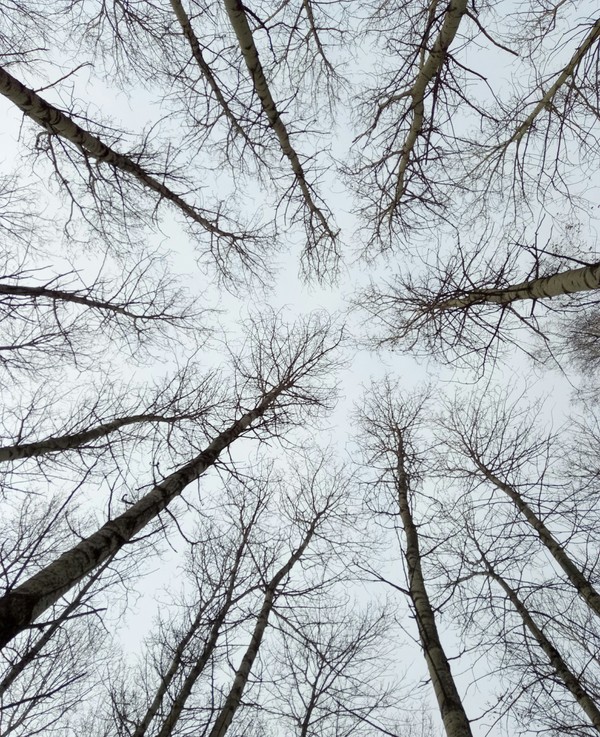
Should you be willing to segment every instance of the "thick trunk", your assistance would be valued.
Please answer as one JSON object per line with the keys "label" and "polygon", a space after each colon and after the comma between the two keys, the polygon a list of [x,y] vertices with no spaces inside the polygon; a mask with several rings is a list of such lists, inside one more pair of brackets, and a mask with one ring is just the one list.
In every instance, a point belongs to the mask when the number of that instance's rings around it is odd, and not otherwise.
{"label": "thick trunk", "polygon": [[6,674],[0,683],[0,698],[6,692],[25,669],[31,663],[37,658],[59,629],[73,616],[87,594],[109,564],[110,559],[99,569],[95,573],[80,590],[72,602],[67,605],[58,618],[47,625],[43,633],[21,657]]}
{"label": "thick trunk", "polygon": [[568,270],[546,277],[535,279],[499,289],[492,289],[472,290],[458,297],[443,300],[430,307],[434,310],[447,310],[468,308],[473,305],[488,304],[507,305],[518,300],[527,300],[548,299],[573,293],[597,289],[600,287],[600,263],[576,269]]}
{"label": "thick trunk", "polygon": [[216,462],[221,452],[227,448],[250,427],[255,420],[261,417],[282,391],[282,387],[277,387],[263,397],[262,401],[214,439],[197,457],[170,475],[122,514],[106,523],[97,531],[0,599],[0,647],[5,645],[71,588],[128,542],[176,498],[189,484],[197,479]]}
{"label": "thick trunk", "polygon": [[530,614],[515,592],[501,576],[496,573],[486,561],[488,575],[500,585],[521,617],[524,625],[530,632],[548,658],[557,675],[576,700],[586,714],[597,731],[600,731],[600,711],[577,677],[570,669],[560,654],[536,624]]}
{"label": "thick trunk", "polygon": [[199,211],[170,189],[159,179],[151,175],[133,159],[116,151],[104,143],[96,136],[83,129],[66,114],[46,101],[34,91],[28,88],[4,69],[0,67],[0,92],[19,108],[22,112],[48,132],[71,142],[86,155],[112,166],[132,176],[163,199],[172,203],[188,217],[199,224],[212,234],[235,240],[235,234],[223,230],[203,216]]}
{"label": "thick trunk", "polygon": [[481,471],[485,476],[489,480],[506,494],[537,533],[541,541],[557,563],[562,569],[580,596],[597,616],[600,616],[600,595],[578,567],[571,559],[564,549],[516,490],[508,484],[503,482],[482,465],[478,464]]}
{"label": "thick trunk", "polygon": [[121,428],[130,425],[148,422],[173,422],[174,418],[156,414],[141,414],[116,419],[79,432],[46,438],[36,442],[19,444],[11,446],[0,447],[0,462],[12,461],[20,459],[43,456],[51,453],[80,448],[96,440],[107,436]]}
{"label": "thick trunk", "polygon": [[399,512],[406,539],[406,551],[405,556],[408,575],[409,593],[413,606],[421,643],[447,737],[471,737],[472,732],[446,656],[439,637],[434,612],[429,599],[422,570],[419,540],[417,528],[413,520],[409,502],[409,480],[405,468],[403,434],[398,430],[396,435],[398,464],[396,471],[396,487],[398,498]]}

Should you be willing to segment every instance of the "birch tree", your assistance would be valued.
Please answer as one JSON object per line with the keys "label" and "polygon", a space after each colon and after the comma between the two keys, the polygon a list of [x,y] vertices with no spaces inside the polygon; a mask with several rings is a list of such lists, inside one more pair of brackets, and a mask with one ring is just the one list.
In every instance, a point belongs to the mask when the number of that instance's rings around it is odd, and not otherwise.
{"label": "birch tree", "polygon": [[425,412],[423,398],[402,399],[397,388],[388,383],[378,387],[373,386],[361,414],[361,421],[367,440],[367,453],[365,461],[376,470],[375,480],[370,483],[375,487],[374,495],[383,501],[381,512],[386,515],[397,514],[405,537],[402,553],[406,567],[407,588],[405,592],[408,596],[417,626],[419,639],[447,737],[471,736],[471,728],[440,637],[434,608],[431,603],[423,570],[420,536],[412,511],[415,506],[415,484],[419,484],[419,476],[423,463],[414,438],[418,432],[421,415]]}
{"label": "birch tree", "polygon": [[[579,509],[569,499],[573,493],[569,480],[561,482],[558,468],[553,472],[552,453],[558,454],[557,439],[536,431],[532,416],[522,408],[518,410],[514,404],[489,401],[478,404],[454,405],[443,423],[449,446],[459,453],[454,470],[452,459],[445,464],[449,472],[470,477],[503,493],[514,507],[574,589],[596,617],[600,615],[600,599],[594,583],[595,570],[581,561],[581,554],[586,562],[593,558],[598,542],[591,528],[586,525],[587,533],[577,519]],[[553,500],[553,488],[560,489],[566,500]],[[551,530],[552,525],[557,525],[557,534]],[[569,549],[569,542],[574,547],[573,553]]]}
{"label": "birch tree", "polygon": [[[597,302],[600,273],[595,254],[578,256],[580,245],[573,244],[572,256],[552,252],[552,243],[543,248],[534,241],[531,246],[503,247],[490,257],[481,245],[471,251],[460,243],[447,259],[439,256],[420,276],[400,275],[385,284],[373,283],[356,302],[379,329],[371,343],[398,348],[405,346],[432,354],[443,360],[454,362],[461,358],[483,365],[510,344],[532,354],[530,343],[534,339],[557,357],[569,345],[568,341],[557,339],[555,323],[577,323],[577,314],[592,316]],[[520,281],[517,275],[524,266],[529,273],[526,279]]]}
{"label": "birch tree", "polygon": [[327,371],[331,366],[329,355],[338,341],[329,342],[327,326],[317,331],[317,324],[313,322],[282,337],[274,324],[264,324],[260,327],[271,331],[263,334],[260,341],[251,345],[249,361],[238,363],[233,380],[240,387],[234,406],[235,418],[212,437],[197,455],[157,483],[136,502],[26,581],[15,587],[1,598],[0,608],[3,613],[3,628],[1,640],[4,645],[26,628],[62,595],[122,547],[155,518],[192,483],[216,463],[220,455],[237,439],[263,426],[269,428],[264,416],[273,412],[273,423],[266,432],[280,431],[286,423],[297,421],[295,411],[322,405],[330,400],[327,390],[320,383],[321,370]]}

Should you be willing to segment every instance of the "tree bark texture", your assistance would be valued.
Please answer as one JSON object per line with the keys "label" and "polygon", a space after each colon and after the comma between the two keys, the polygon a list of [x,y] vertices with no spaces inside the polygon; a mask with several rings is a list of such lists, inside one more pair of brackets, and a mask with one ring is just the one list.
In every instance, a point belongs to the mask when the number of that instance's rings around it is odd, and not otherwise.
{"label": "tree bark texture", "polygon": [[529,612],[516,593],[502,577],[494,571],[492,567],[485,560],[488,575],[500,585],[521,617],[524,625],[529,630],[540,647],[548,658],[557,675],[576,700],[597,731],[600,731],[600,711],[577,677],[570,669],[559,652],[552,644],[534,621]]}
{"label": "tree bark texture", "polygon": [[150,174],[132,158],[119,153],[77,124],[66,114],[46,101],[34,91],[28,88],[0,66],[0,92],[18,107],[22,112],[48,132],[71,142],[86,155],[112,166],[134,177],[146,187],[174,205],[188,217],[214,235],[235,238],[234,234],[223,230],[203,216],[198,210],[190,205],[161,181]]}
{"label": "tree bark texture", "polygon": [[122,514],[106,523],[101,528],[0,599],[0,647],[4,646],[20,632],[27,628],[35,619],[70,589],[110,556],[120,549],[161,512],[192,482],[197,479],[216,462],[221,452],[227,448],[249,428],[255,420],[261,417],[282,391],[284,387],[276,387],[264,396],[254,409],[244,414],[227,429],[221,433],[194,459],[170,475]]}
{"label": "tree bark texture", "polygon": [[431,307],[435,310],[442,310],[463,309],[474,305],[487,304],[507,305],[520,300],[528,300],[547,299],[579,292],[597,289],[600,287],[600,263],[588,266],[564,271],[553,275],[519,283],[515,285],[499,289],[471,290],[461,296],[444,300]]}

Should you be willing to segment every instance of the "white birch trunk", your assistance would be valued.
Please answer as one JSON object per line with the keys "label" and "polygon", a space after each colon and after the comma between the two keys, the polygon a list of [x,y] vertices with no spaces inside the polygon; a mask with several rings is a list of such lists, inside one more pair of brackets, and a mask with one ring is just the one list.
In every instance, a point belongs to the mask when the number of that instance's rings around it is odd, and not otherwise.
{"label": "white birch trunk", "polygon": [[550,106],[557,93],[569,78],[573,76],[582,60],[587,53],[600,38],[600,19],[598,19],[593,26],[591,30],[563,70],[558,76],[556,80],[538,102],[530,114],[518,127],[508,141],[501,146],[506,147],[515,142],[518,144],[526,133],[532,128],[538,115]]}
{"label": "white birch trunk", "polygon": [[97,160],[110,165],[133,176],[146,187],[174,205],[188,217],[214,235],[224,237],[232,240],[238,238],[235,234],[225,231],[202,215],[198,210],[190,205],[158,179],[150,174],[130,157],[119,153],[104,143],[96,136],[83,129],[67,115],[46,101],[34,91],[28,88],[0,66],[0,92],[19,108],[22,112],[48,132],[71,142],[86,154]]}
{"label": "white birch trunk", "polygon": [[409,594],[413,605],[421,643],[447,737],[472,737],[469,721],[467,717],[451,671],[449,663],[439,637],[434,612],[429,599],[422,570],[418,532],[411,513],[409,501],[409,482],[405,467],[402,431],[396,430],[397,450],[396,488],[400,516],[406,539],[406,548],[405,557],[408,575]]}
{"label": "white birch trunk", "polygon": [[254,147],[253,142],[239,122],[225,98],[209,65],[204,58],[199,40],[194,31],[189,18],[180,0],[170,0],[170,3],[180,25],[183,33],[189,44],[193,57],[196,62],[220,106],[231,125],[234,131],[244,139],[253,150]]}
{"label": "white birch trunk", "polygon": [[415,82],[410,91],[412,119],[408,133],[402,147],[402,154],[399,164],[395,196],[396,204],[404,193],[406,172],[413,149],[422,130],[425,117],[425,98],[428,86],[441,70],[445,61],[447,52],[457,33],[462,19],[467,11],[468,0],[451,0],[446,11],[444,20],[439,33],[428,55],[421,65]]}
{"label": "white birch trunk", "polygon": [[0,648],[5,645],[76,584],[129,541],[164,509],[192,482],[197,479],[216,462],[221,452],[227,448],[251,426],[255,420],[262,416],[284,388],[280,386],[267,393],[256,407],[243,415],[226,430],[221,433],[194,459],[170,475],[122,514],[106,523],[97,531],[0,599]]}
{"label": "white birch trunk", "polygon": [[458,297],[447,299],[431,306],[428,310],[446,310],[461,309],[480,304],[488,304],[507,305],[518,300],[529,300],[548,299],[573,293],[598,289],[600,285],[600,263],[588,266],[564,271],[553,275],[519,283],[515,285],[499,289],[492,289],[472,290]]}
{"label": "white birch trunk", "polygon": [[240,0],[224,0],[226,10],[232,27],[236,35],[241,52],[251,77],[255,91],[259,99],[270,126],[276,135],[282,152],[289,161],[308,210],[315,216],[326,234],[332,241],[336,241],[337,233],[332,230],[324,213],[315,201],[297,153],[292,144],[287,130],[270,90],[259,56],[243,5]]}
{"label": "white birch trunk", "polygon": [[485,477],[508,496],[530,525],[537,533],[541,541],[577,591],[579,595],[596,615],[600,617],[600,595],[596,590],[577,565],[573,562],[564,549],[544,524],[537,516],[515,488],[502,481],[478,462],[478,467]]}

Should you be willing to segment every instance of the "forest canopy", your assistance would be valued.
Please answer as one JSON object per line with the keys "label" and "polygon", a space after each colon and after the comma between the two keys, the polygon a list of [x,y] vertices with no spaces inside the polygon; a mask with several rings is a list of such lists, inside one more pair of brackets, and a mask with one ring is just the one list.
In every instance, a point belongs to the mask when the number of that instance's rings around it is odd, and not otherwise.
{"label": "forest canopy", "polygon": [[597,236],[600,181],[600,17],[595,3],[566,0],[483,1],[227,0],[5,0],[0,15],[0,737],[41,735],[107,737],[368,737],[462,737],[510,734],[589,737],[600,732],[600,381],[600,250]]}

